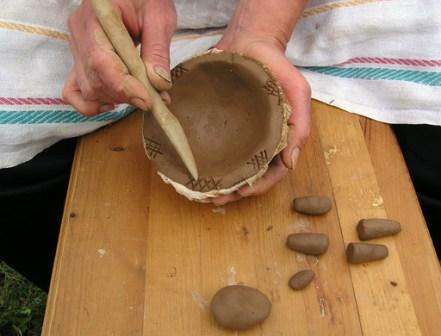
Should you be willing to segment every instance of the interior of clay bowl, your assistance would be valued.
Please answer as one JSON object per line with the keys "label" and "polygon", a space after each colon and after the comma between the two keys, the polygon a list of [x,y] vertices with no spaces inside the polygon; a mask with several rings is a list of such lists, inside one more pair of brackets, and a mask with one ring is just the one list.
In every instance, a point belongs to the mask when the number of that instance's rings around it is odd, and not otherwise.
{"label": "interior of clay bowl", "polygon": [[183,63],[175,68],[172,73],[174,83],[170,93],[171,101],[170,110],[177,117],[184,129],[196,160],[200,177],[198,181],[193,181],[177,155],[153,118],[150,113],[145,115],[144,132],[146,151],[150,158],[154,159],[160,172],[174,181],[192,190],[205,192],[210,190],[228,188],[254,175],[268,163],[280,141],[283,115],[280,110],[280,98],[277,85],[263,67],[251,59],[228,53],[202,55]]}

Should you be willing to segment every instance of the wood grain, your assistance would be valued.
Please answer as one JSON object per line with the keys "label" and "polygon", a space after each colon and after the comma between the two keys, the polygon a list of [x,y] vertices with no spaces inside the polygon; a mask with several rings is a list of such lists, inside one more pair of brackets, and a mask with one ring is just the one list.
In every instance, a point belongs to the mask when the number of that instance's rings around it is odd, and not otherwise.
{"label": "wood grain", "polygon": [[[363,218],[388,218],[383,205],[379,201],[381,196],[374,171],[358,118],[354,115],[344,113],[334,114],[328,113],[331,109],[324,106],[319,113],[314,113],[314,119],[319,129],[319,134],[325,153],[333,153],[328,158],[328,169],[332,183],[333,189],[341,229],[346,244],[357,239],[355,227],[358,221]],[[399,252],[393,237],[376,240],[387,245],[389,250],[389,257],[382,262],[371,263],[367,265],[354,265],[350,267],[350,271],[357,301],[364,335],[420,335],[420,330],[399,257]],[[391,285],[391,281],[400,283],[400,287],[396,288]],[[335,125],[339,125],[337,132]]]}
{"label": "wood grain", "polygon": [[[214,213],[212,205],[203,205],[186,201],[169,188],[164,190],[162,181],[154,176],[152,180],[152,190],[161,190],[151,202],[148,237],[159,237],[148,241],[147,284],[144,335],[165,335],[174,334],[179,330],[178,335],[221,335],[229,333],[218,328],[209,317],[207,305],[217,289],[232,283],[241,283],[259,288],[271,298],[273,305],[271,317],[260,328],[243,334],[318,335],[322,334],[339,335],[346,333],[352,335],[361,334],[356,305],[347,265],[341,254],[344,247],[335,210],[322,218],[312,218],[292,213],[290,207],[294,194],[325,192],[328,196],[332,193],[320,144],[316,141],[306,149],[306,159],[301,163],[304,167],[266,195],[223,207],[225,214]],[[323,258],[311,258],[296,254],[285,247],[287,234],[300,231],[325,232],[330,235],[332,248]],[[287,285],[290,276],[298,270],[313,267],[317,275],[314,286],[302,292],[294,293]],[[164,302],[174,303],[164,308]]]}
{"label": "wood grain", "polygon": [[[44,336],[159,335],[237,335],[218,328],[208,312],[208,303],[218,288],[229,284],[242,283],[257,287],[273,301],[273,311],[265,324],[239,335],[431,335],[440,328],[441,280],[439,266],[404,163],[388,126],[358,117],[314,101],[312,134],[295,171],[266,195],[241,201],[221,208],[188,202],[163,183],[145,158],[140,137],[141,120],[139,114],[83,138],[77,150],[62,227],[43,332]],[[389,246],[391,256],[382,262],[350,267],[345,261],[344,248],[349,241],[355,240],[355,224],[360,217],[388,216],[402,222],[405,230],[396,237],[377,240]],[[320,258],[298,255],[285,247],[286,236],[294,232],[324,232],[330,236],[330,249]],[[310,217],[294,213],[290,208],[293,197],[320,193],[334,198],[334,208],[323,217]],[[291,275],[304,268],[312,268],[317,275],[312,285],[300,292],[290,290],[287,283]]]}
{"label": "wood grain", "polygon": [[[43,335],[140,335],[143,327],[145,275],[145,255],[150,193],[149,166],[145,160],[136,160],[144,155],[143,150],[139,145],[141,115],[137,113],[121,123],[103,129],[96,133],[84,138],[77,149],[61,231],[43,331]],[[128,177],[128,173],[138,176],[136,180]]]}
{"label": "wood grain", "polygon": [[[402,253],[398,254],[404,270],[409,292],[411,296],[421,329],[424,335],[431,335],[437,330],[441,330],[441,291],[441,279],[440,266],[415,193],[412,184],[407,168],[395,137],[390,127],[386,127],[382,124],[365,118],[366,121],[363,126],[366,142],[374,168],[377,173],[377,180],[383,200],[385,209],[389,217],[399,221],[404,229],[394,240],[398,248]],[[388,156],[384,154],[386,147]]]}

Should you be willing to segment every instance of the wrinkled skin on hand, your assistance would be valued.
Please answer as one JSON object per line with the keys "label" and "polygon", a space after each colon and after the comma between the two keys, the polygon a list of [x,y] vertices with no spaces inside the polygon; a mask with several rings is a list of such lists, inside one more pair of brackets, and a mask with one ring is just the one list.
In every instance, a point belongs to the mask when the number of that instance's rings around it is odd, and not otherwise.
{"label": "wrinkled skin on hand", "polygon": [[311,93],[309,85],[305,79],[297,69],[293,66],[285,56],[285,44],[276,38],[257,36],[249,32],[227,32],[215,48],[222,50],[240,53],[253,58],[259,61],[269,68],[272,73],[279,82],[282,88],[286,98],[292,109],[292,114],[288,121],[289,129],[287,147],[278,155],[270,163],[268,171],[257,181],[251,186],[248,185],[241,188],[233,194],[217,197],[211,201],[216,205],[223,205],[230,202],[238,200],[244,197],[260,195],[266,192],[286,175],[289,169],[294,169],[301,149],[305,143],[309,135],[310,129],[310,107]]}
{"label": "wrinkled skin on hand", "polygon": [[[69,18],[68,25],[71,35],[69,43],[71,52],[74,60],[74,65],[65,83],[62,94],[64,100],[83,114],[89,116],[108,111],[114,108],[115,104],[128,103],[145,110],[151,106],[151,100],[142,83],[129,74],[127,69],[114,50],[101,27],[94,13],[90,0],[85,0],[81,5]],[[127,29],[133,38],[141,43],[141,56],[146,66],[149,79],[154,87],[159,91],[165,91],[171,87],[169,52],[171,39],[176,27],[176,13],[173,0],[112,0],[115,10],[120,14]],[[164,92],[162,92],[163,99],[167,101],[170,97]]]}
{"label": "wrinkled skin on hand", "polygon": [[[270,163],[267,173],[251,186],[245,186],[234,193],[212,199],[213,204],[220,205],[246,197],[264,193],[285,176],[289,169],[294,169],[301,149],[305,143],[309,133],[310,97],[310,87],[302,75],[287,59],[284,54],[287,42],[306,2],[302,0],[294,2],[290,0],[241,0],[238,5],[238,9],[221,41],[216,45],[216,49],[240,53],[253,58],[267,66],[279,82],[292,109],[292,114],[289,120],[288,146]],[[70,48],[75,62],[63,88],[63,99],[83,114],[89,116],[108,111],[120,103],[129,103],[141,109],[148,109],[151,105],[151,99],[142,84],[128,73],[127,69],[115,52],[98,22],[89,0],[84,0],[81,6],[69,17],[68,26],[71,33]],[[155,88],[160,91],[164,100],[168,103],[170,98],[166,92],[171,86],[169,53],[171,38],[176,28],[176,13],[173,0],[111,0],[134,40],[141,42],[141,55],[146,67],[149,79]]]}

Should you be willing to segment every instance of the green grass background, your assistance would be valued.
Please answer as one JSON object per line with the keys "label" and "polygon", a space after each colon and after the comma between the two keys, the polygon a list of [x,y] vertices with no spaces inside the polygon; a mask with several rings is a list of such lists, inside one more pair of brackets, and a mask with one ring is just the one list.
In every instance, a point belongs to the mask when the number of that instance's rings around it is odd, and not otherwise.
{"label": "green grass background", "polygon": [[46,293],[34,285],[18,273],[0,260],[0,336],[36,336],[41,334],[41,329],[43,321],[47,297]]}

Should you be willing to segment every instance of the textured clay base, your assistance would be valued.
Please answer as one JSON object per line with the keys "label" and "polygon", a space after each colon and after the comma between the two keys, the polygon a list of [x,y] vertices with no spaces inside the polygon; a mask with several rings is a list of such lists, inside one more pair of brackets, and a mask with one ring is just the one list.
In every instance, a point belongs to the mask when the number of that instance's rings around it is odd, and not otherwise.
{"label": "textured clay base", "polygon": [[146,153],[155,163],[164,180],[174,186],[176,190],[190,198],[201,199],[235,191],[239,185],[252,181],[254,177],[262,175],[271,159],[285,146],[287,128],[286,123],[289,113],[279,86],[266,69],[254,60],[235,54],[223,52],[202,55],[189,60],[177,66],[172,72],[174,84],[170,91],[171,101],[170,109],[179,120],[185,131],[197,163],[200,178],[196,182],[191,178],[175,152],[150,113],[146,112],[144,116],[144,137]]}

